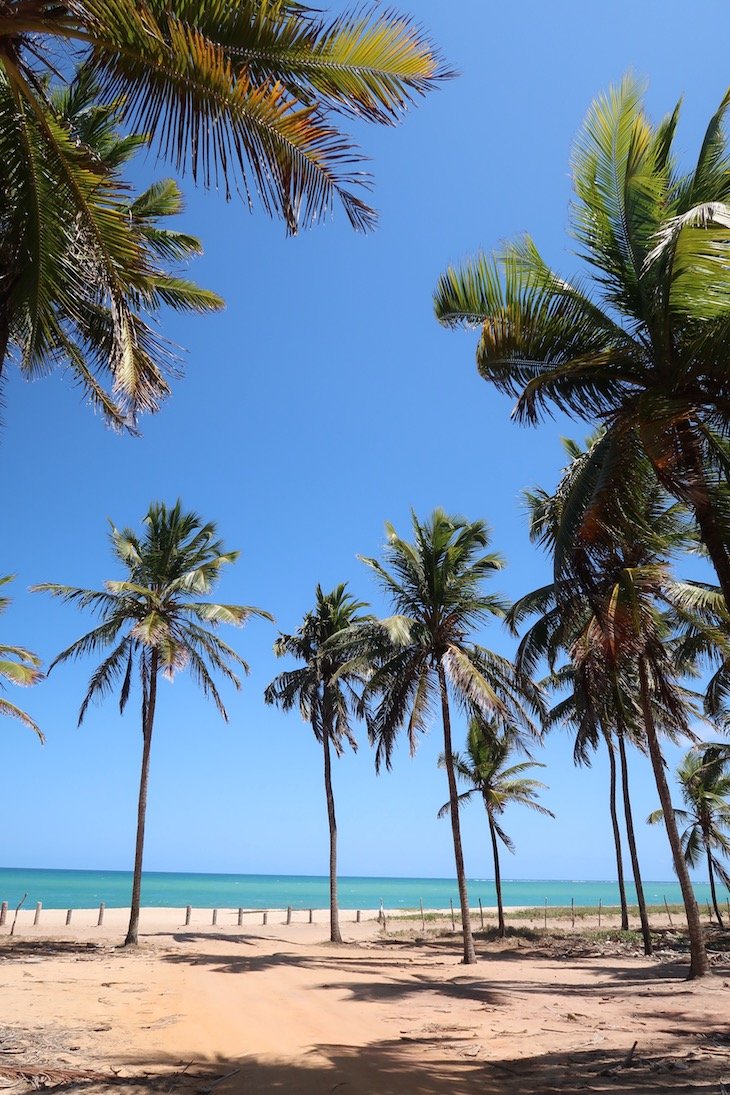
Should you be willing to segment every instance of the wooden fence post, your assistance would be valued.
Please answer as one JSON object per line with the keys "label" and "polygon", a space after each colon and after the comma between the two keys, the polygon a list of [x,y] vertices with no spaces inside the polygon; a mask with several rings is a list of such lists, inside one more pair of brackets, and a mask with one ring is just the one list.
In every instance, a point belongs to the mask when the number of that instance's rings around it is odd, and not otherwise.
{"label": "wooden fence post", "polygon": [[99,908],[97,926],[102,926],[103,922],[105,907],[105,903],[101,901]]}
{"label": "wooden fence post", "polygon": [[40,919],[40,915],[42,908],[42,902],[38,901],[36,905],[35,913],[34,918],[34,926],[38,925]]}
{"label": "wooden fence post", "polygon": [[3,901],[0,906],[0,926],[5,925],[7,916],[8,906],[8,901]]}
{"label": "wooden fence post", "polygon": [[575,910],[574,899],[575,898],[571,897],[571,914],[572,928],[575,929]]}
{"label": "wooden fence post", "polygon": [[238,912],[238,918],[237,922],[239,927],[242,926],[243,916],[243,909],[239,907]]}
{"label": "wooden fence post", "polygon": [[452,927],[452,931],[455,931],[455,921],[453,901],[450,897],[451,917]]}
{"label": "wooden fence post", "polygon": [[313,924],[313,909],[310,908],[309,913],[309,924]]}
{"label": "wooden fence post", "polygon": [[361,911],[359,908],[356,912],[356,922],[359,923],[361,922]]}
{"label": "wooden fence post", "polygon": [[481,929],[484,930],[484,914],[483,909],[482,902],[481,898],[478,898],[479,904],[481,924]]}
{"label": "wooden fence post", "polygon": [[189,926],[191,921],[192,906],[188,905],[186,907],[185,926]]}
{"label": "wooden fence post", "polygon": [[288,905],[287,910],[287,915],[286,922],[287,926],[291,924],[292,916],[292,907]]}
{"label": "wooden fence post", "polygon": [[666,911],[668,916],[670,927],[673,927],[673,923],[667,900],[665,895],[663,895],[664,902]]}
{"label": "wooden fence post", "polygon": [[218,911],[217,909],[214,909],[212,915],[212,922],[211,922],[213,926],[217,925],[217,921]]}
{"label": "wooden fence post", "polygon": [[66,917],[66,921],[65,922],[67,927],[71,922],[72,912],[72,909],[68,909],[67,912]]}

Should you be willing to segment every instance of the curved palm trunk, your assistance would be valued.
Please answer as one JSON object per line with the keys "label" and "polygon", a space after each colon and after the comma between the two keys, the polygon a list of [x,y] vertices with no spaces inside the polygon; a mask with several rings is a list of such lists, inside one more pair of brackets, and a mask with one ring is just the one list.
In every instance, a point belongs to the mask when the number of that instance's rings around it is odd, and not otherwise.
{"label": "curved palm trunk", "polygon": [[156,700],[158,661],[158,651],[153,650],[151,659],[149,693],[144,707],[143,720],[143,749],[138,802],[136,845],[129,927],[124,945],[136,945],[138,941],[145,825],[147,801],[150,755]]}
{"label": "curved palm trunk", "polygon": [[330,740],[329,727],[325,724],[322,735],[324,758],[324,776],[328,818],[330,847],[329,856],[330,912],[330,940],[334,943],[343,943],[339,925],[337,891],[337,831],[334,799],[332,787],[331,774]]}
{"label": "curved palm trunk", "polygon": [[614,840],[621,911],[621,930],[626,932],[629,928],[628,908],[626,895],[620,830],[616,804],[616,770],[615,751],[609,734],[604,732],[609,757],[610,775],[609,806]]}
{"label": "curved palm trunk", "polygon": [[681,887],[687,920],[691,957],[689,978],[693,979],[710,975],[710,969],[697,904],[682,849],[664,768],[664,763],[652,714],[645,662],[640,657],[639,662],[640,688],[640,698],[644,723],[652,766],[663,813],[663,817],[672,853],[675,870]]}
{"label": "curved palm trunk", "polygon": [[724,930],[724,924],[721,916],[717,899],[714,871],[711,850],[708,842],[705,836],[705,844],[708,866],[708,871],[711,893],[711,899],[716,918],[720,928]]}
{"label": "curved palm trunk", "polygon": [[460,830],[458,796],[453,763],[453,752],[449,706],[445,672],[439,661],[437,667],[441,702],[444,738],[445,761],[449,788],[450,815],[454,847],[457,881],[461,910],[464,954],[463,961],[466,965],[476,963],[476,957],[471,926]]}
{"label": "curved palm trunk", "polygon": [[505,926],[499,857],[497,836],[491,813],[487,810],[493,852],[495,883],[495,887],[497,898],[498,920],[498,936],[503,939],[505,935]]}
{"label": "curved palm trunk", "polygon": [[683,489],[678,489],[678,485],[673,476],[668,479],[664,468],[654,465],[659,480],[667,485],[671,493],[687,502],[694,513],[702,539],[710,557],[727,605],[730,610],[730,551],[724,531],[720,525],[708,488],[700,451],[690,428],[684,427],[677,432],[686,470],[687,483]]}
{"label": "curved palm trunk", "polygon": [[629,846],[640,918],[644,951],[647,956],[653,954],[653,948],[646,904],[638,857],[630,795],[627,758],[623,733],[620,731],[618,735],[623,799],[624,812]]}

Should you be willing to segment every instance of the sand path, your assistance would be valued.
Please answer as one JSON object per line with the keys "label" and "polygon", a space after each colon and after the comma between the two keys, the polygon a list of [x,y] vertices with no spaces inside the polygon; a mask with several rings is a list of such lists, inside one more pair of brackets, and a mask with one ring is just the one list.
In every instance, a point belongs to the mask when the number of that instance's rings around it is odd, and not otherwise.
{"label": "sand path", "polygon": [[[361,926],[358,941],[337,948],[324,942],[322,925],[295,926],[283,931],[210,930],[150,932],[137,952],[79,939],[75,942],[0,939],[0,988],[4,1003],[0,1042],[0,1077],[3,1066],[92,1070],[109,1078],[84,1084],[84,1091],[190,1091],[230,1095],[276,1092],[352,1095],[483,1095],[564,1092],[687,1092],[720,1095],[722,1081],[730,1084],[730,970],[720,962],[710,983],[692,984],[681,980],[683,969],[669,953],[654,959],[601,953],[602,946],[573,939],[544,945],[530,942],[479,945],[479,964],[467,969],[459,964],[458,944],[446,936],[429,940],[381,939],[373,925]],[[636,1040],[632,1068],[616,1069]]]}

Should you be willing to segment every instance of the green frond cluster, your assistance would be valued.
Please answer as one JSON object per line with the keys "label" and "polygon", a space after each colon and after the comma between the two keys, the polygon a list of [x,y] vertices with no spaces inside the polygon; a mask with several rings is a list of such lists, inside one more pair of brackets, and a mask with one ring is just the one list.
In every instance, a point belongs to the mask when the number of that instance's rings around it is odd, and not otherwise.
{"label": "green frond cluster", "polygon": [[461,704],[497,721],[506,731],[538,733],[533,719],[541,710],[542,700],[538,689],[527,680],[518,681],[512,664],[472,640],[471,633],[492,618],[504,618],[509,606],[504,599],[484,591],[483,581],[503,566],[501,556],[488,552],[489,533],[485,523],[449,515],[437,508],[426,522],[412,514],[413,541],[405,540],[388,524],[384,563],[368,557],[364,559],[391,600],[399,621],[407,621],[398,641],[389,644],[381,629],[382,646],[371,660],[374,667],[365,690],[369,736],[376,747],[376,765],[389,767],[398,730],[406,726],[411,752],[415,749],[418,735],[425,729],[439,693],[439,680],[442,674]]}
{"label": "green frond cluster", "polygon": [[[476,360],[480,374],[499,390],[516,397],[515,418],[532,424],[555,411],[598,422],[604,431],[575,470],[563,503],[562,540],[571,544],[583,525],[588,540],[596,520],[618,529],[627,517],[623,509],[632,496],[638,468],[647,463],[658,484],[689,509],[718,574],[726,600],[730,601],[730,498],[728,486],[730,427],[730,374],[727,368],[727,338],[730,327],[730,285],[727,258],[730,239],[730,156],[725,125],[730,91],[710,121],[695,166],[681,172],[673,148],[680,106],[658,124],[651,124],[643,107],[643,88],[630,76],[593,102],[576,143],[572,163],[575,198],[572,208],[572,232],[587,267],[584,279],[565,279],[549,267],[529,237],[490,257],[482,255],[444,272],[434,297],[437,320],[448,326],[467,325],[481,328]],[[555,554],[559,565],[566,547],[558,542]],[[539,515],[533,533],[542,537]]]}
{"label": "green frond cluster", "polygon": [[[26,687],[37,683],[43,677],[40,658],[31,651],[23,647],[0,643],[0,693],[5,690],[4,681],[17,686]],[[43,733],[33,719],[22,709],[0,694],[0,714],[15,718],[34,731],[42,744],[45,740]],[[0,596],[0,614],[5,611],[11,601],[5,596]],[[0,588],[5,586],[13,580],[13,575],[0,576]]]}
{"label": "green frond cluster", "polygon": [[368,605],[358,601],[348,592],[345,584],[340,584],[327,594],[317,584],[314,609],[306,614],[298,630],[292,634],[281,634],[275,643],[274,650],[278,657],[292,656],[304,664],[300,668],[279,674],[265,689],[265,703],[279,706],[285,711],[298,707],[302,718],[310,724],[317,740],[331,743],[339,756],[346,741],[355,750],[357,746],[351,724],[351,716],[359,710],[367,668],[352,656],[353,646],[359,642],[364,629],[372,625],[374,617],[360,613]]}
{"label": "green frond cluster", "polygon": [[168,378],[177,365],[177,355],[149,322],[165,306],[184,311],[209,312],[223,307],[221,298],[178,274],[177,268],[202,251],[198,239],[165,226],[165,220],[182,211],[182,194],[173,179],[162,180],[134,197],[120,172],[146,137],[120,134],[120,103],[99,104],[99,88],[86,68],[68,85],[41,97],[27,70],[0,60],[0,369],[5,360],[15,361],[23,374],[31,378],[60,368],[66,370],[111,426],[134,430],[139,413],[156,411],[169,391]]}
{"label": "green frond cluster", "polygon": [[239,672],[248,673],[247,662],[215,633],[220,624],[242,625],[250,616],[273,619],[266,611],[250,606],[212,603],[198,598],[211,592],[224,566],[237,560],[238,552],[224,552],[215,525],[186,510],[178,500],[172,507],[154,502],[146,514],[142,536],[131,529],[120,530],[112,525],[110,534],[113,553],[126,572],[125,579],[107,581],[105,590],[93,590],[48,583],[34,586],[34,591],[47,592],[65,602],[96,612],[102,622],[55,657],[49,669],[68,660],[105,654],[90,680],[77,720],[81,724],[92,701],[100,701],[118,688],[120,713],[126,708],[135,672],[140,682],[144,708],[153,677],[160,671],[171,680],[177,672],[187,669],[206,697],[210,698],[225,721],[228,715],[213,675],[219,673],[238,690],[240,683]]}

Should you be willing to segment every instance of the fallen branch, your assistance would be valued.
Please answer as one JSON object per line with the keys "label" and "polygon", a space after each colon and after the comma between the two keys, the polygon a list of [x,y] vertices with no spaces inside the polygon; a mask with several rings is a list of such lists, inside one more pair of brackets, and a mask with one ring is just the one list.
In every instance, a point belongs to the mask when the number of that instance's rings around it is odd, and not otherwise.
{"label": "fallen branch", "polygon": [[616,1065],[607,1067],[599,1071],[598,1075],[605,1076],[613,1076],[623,1070],[631,1067],[638,1042],[636,1040],[630,1049],[623,1059]]}
{"label": "fallen branch", "polygon": [[236,1075],[242,1070],[236,1069],[226,1074],[219,1077],[217,1079],[206,1085],[197,1089],[202,1095],[206,1095],[221,1083],[226,1080],[231,1078]]}

